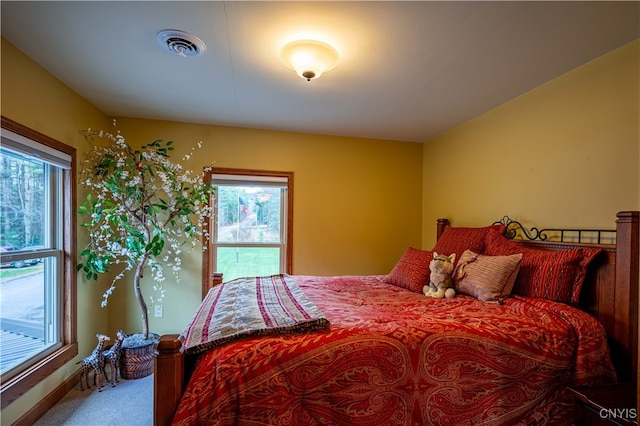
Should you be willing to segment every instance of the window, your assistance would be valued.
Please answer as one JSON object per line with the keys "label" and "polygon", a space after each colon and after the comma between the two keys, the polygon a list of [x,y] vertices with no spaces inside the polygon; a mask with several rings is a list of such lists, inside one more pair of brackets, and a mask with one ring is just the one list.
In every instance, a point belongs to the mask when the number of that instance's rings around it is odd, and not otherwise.
{"label": "window", "polygon": [[0,372],[2,383],[0,390],[3,408],[52,372],[77,355],[75,272],[73,266],[75,255],[75,215],[73,209],[75,197],[75,149],[2,117],[2,143],[0,148],[0,280],[2,291],[0,318],[2,341],[0,349]]}
{"label": "window", "polygon": [[207,180],[215,189],[211,200],[213,207],[214,215],[208,230],[209,238],[209,249],[205,254],[206,264],[210,265],[209,270],[205,275],[206,280],[211,278],[210,272],[222,272],[225,281],[244,276],[255,276],[282,273],[291,273],[292,199],[293,173],[238,170],[232,169],[213,169],[208,173]]}

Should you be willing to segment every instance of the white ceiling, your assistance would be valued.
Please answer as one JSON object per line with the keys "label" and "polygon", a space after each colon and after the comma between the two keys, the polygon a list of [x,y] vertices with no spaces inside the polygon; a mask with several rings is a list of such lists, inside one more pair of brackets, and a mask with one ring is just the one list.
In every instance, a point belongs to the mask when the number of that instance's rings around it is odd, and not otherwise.
{"label": "white ceiling", "polygon": [[[424,142],[454,126],[491,109],[535,87],[631,41],[640,36],[640,3],[636,1],[616,2],[437,2],[359,1],[353,2],[137,1],[1,1],[1,32],[6,39],[108,115],[394,140]],[[279,50],[287,41],[297,38],[318,38],[335,46],[341,57],[337,67],[311,83],[300,78],[280,61]],[[169,28],[190,32],[204,41],[207,51],[200,57],[184,58],[167,53],[156,42],[157,32]]]}

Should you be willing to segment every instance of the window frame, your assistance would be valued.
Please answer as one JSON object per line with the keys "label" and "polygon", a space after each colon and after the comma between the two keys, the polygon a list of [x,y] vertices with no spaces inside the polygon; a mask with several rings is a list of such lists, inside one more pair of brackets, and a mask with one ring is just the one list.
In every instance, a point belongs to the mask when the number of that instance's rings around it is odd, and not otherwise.
{"label": "window frame", "polygon": [[[207,184],[211,184],[213,175],[230,175],[256,177],[278,177],[287,179],[287,194],[286,209],[284,216],[286,223],[283,228],[286,228],[284,258],[284,272],[288,274],[293,274],[293,202],[294,172],[227,168],[204,168],[204,180]],[[213,260],[214,252],[213,248],[214,242],[210,236],[213,236],[213,225],[214,217],[206,221],[204,236],[203,236],[202,297],[206,295],[214,279],[214,275],[217,271],[213,271],[214,258]],[[209,198],[209,205],[213,207],[214,195],[212,192]]]}
{"label": "window frame", "polygon": [[63,228],[61,237],[62,241],[62,271],[59,271],[62,282],[60,286],[62,293],[60,303],[62,324],[60,324],[61,346],[49,353],[34,363],[26,365],[22,370],[2,382],[0,389],[1,408],[3,409],[40,382],[78,355],[77,328],[77,276],[75,271],[77,224],[75,210],[77,193],[76,178],[77,165],[76,160],[76,149],[7,118],[1,115],[0,120],[0,126],[4,129],[39,143],[71,157],[71,168],[67,170],[62,170],[62,186],[64,194],[62,201],[62,218]]}

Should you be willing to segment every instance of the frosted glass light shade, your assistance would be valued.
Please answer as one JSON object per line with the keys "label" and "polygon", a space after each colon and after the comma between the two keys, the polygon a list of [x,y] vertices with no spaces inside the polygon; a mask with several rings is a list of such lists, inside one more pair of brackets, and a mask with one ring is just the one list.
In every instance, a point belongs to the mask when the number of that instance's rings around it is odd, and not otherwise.
{"label": "frosted glass light shade", "polygon": [[339,58],[338,52],[331,46],[323,42],[312,40],[299,40],[288,43],[281,49],[281,57],[286,66],[292,69],[301,77],[308,80],[314,79],[319,77],[336,66]]}

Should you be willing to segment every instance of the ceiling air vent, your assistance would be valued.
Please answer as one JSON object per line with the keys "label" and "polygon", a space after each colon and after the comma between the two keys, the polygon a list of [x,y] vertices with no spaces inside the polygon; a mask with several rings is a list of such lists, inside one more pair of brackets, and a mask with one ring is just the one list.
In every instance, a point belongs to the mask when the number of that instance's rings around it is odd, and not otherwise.
{"label": "ceiling air vent", "polygon": [[163,30],[158,33],[156,37],[159,44],[166,50],[171,53],[184,57],[192,57],[202,55],[206,50],[206,46],[198,37],[180,30]]}

